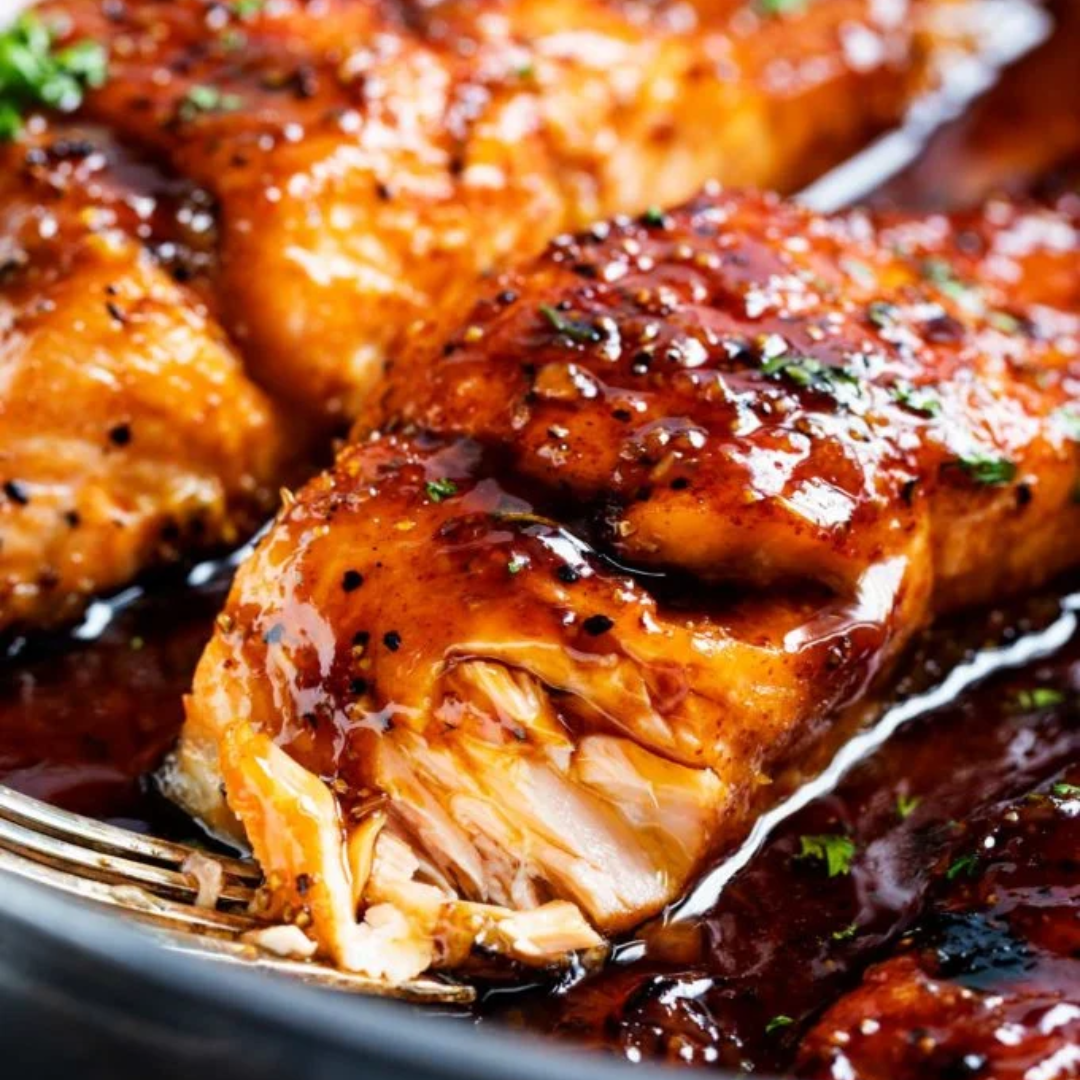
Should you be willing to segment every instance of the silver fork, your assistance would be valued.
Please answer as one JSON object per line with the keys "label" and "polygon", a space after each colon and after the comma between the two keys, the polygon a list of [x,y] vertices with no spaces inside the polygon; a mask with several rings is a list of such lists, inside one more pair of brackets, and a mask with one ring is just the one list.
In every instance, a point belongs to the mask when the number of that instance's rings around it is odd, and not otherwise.
{"label": "silver fork", "polygon": [[[109,907],[153,928],[162,945],[213,961],[240,964],[295,977],[329,988],[430,1003],[467,1004],[475,998],[473,988],[433,978],[419,978],[395,987],[310,960],[287,959],[262,949],[251,941],[251,935],[272,925],[253,905],[262,877],[255,863],[198,851],[188,846],[141,835],[59,809],[0,784],[0,870],[103,907]],[[221,878],[208,901],[197,877],[189,868],[199,861]]]}

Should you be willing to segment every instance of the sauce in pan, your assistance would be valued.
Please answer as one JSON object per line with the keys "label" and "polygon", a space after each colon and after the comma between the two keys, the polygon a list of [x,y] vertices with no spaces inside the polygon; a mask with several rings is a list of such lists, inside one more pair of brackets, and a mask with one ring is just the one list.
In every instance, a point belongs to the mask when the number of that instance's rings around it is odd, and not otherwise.
{"label": "sauce in pan", "polygon": [[[634,1061],[652,1059],[765,1071],[791,1068],[813,1077],[1024,1077],[1033,1060],[1059,1063],[1046,1079],[1078,1075],[1080,1022],[1080,632],[1067,584],[1056,592],[940,626],[915,649],[884,725],[851,751],[852,767],[818,784],[771,817],[776,826],[703,881],[682,907],[621,943],[604,971],[571,973],[559,985],[491,985],[484,994],[478,1018],[601,1047]],[[191,673],[227,591],[233,559],[165,575],[93,608],[75,631],[39,639],[10,639],[0,671],[0,780],[67,808],[166,836],[189,838],[195,828],[159,796],[148,778],[176,737]],[[1073,184],[1080,155],[1080,82],[1074,75],[1080,39],[1080,4],[1058,4],[1059,30],[968,111],[933,137],[917,161],[877,189],[875,202],[918,207],[971,203],[995,189],[1031,191],[1050,177]]]}

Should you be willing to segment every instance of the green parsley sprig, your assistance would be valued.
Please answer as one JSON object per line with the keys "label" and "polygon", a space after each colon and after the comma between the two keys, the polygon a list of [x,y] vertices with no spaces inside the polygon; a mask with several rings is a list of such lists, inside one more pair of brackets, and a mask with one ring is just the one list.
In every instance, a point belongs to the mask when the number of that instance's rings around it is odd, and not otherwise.
{"label": "green parsley sprig", "polygon": [[953,881],[960,877],[974,878],[978,870],[979,861],[978,854],[968,853],[959,857],[952,862],[946,872],[946,880]]}
{"label": "green parsley sprig", "polygon": [[976,483],[987,486],[1003,486],[1012,482],[1017,474],[1017,465],[1012,461],[1003,457],[998,457],[980,452],[976,452],[959,456],[954,463]]}
{"label": "green parsley sprig", "polygon": [[239,94],[224,92],[211,85],[197,84],[191,86],[180,102],[177,108],[177,115],[181,121],[189,122],[201,114],[236,112],[244,106],[244,100]]}
{"label": "green parsley sprig", "polygon": [[540,312],[551,326],[561,335],[573,342],[584,345],[597,344],[603,341],[605,335],[596,327],[588,322],[568,317],[551,305],[543,304],[539,308]]}
{"label": "green parsley sprig", "polygon": [[797,859],[813,859],[824,863],[830,878],[850,873],[856,850],[856,846],[853,840],[847,836],[836,834],[821,834],[800,836],[800,852]]}
{"label": "green parsley sprig", "polygon": [[761,371],[766,375],[786,378],[800,387],[823,393],[838,399],[844,396],[845,388],[849,394],[860,386],[858,377],[846,369],[825,364],[813,357],[783,353],[763,359]]}
{"label": "green parsley sprig", "polygon": [[63,112],[72,112],[82,104],[86,89],[100,87],[107,78],[108,55],[106,49],[96,41],[82,40],[60,48],[55,47],[56,33],[32,12],[23,15],[0,34],[0,141],[11,141],[22,131],[24,113],[38,105]]}
{"label": "green parsley sprig", "polygon": [[777,1031],[787,1028],[794,1024],[794,1018],[783,1014],[779,1014],[771,1018],[767,1023],[765,1029],[765,1034],[770,1035]]}
{"label": "green parsley sprig", "polygon": [[430,500],[437,503],[453,496],[458,493],[458,486],[454,481],[446,478],[440,478],[426,482],[426,491]]}
{"label": "green parsley sprig", "polygon": [[1036,687],[1028,689],[1022,689],[1016,692],[1014,699],[1017,708],[1023,711],[1034,711],[1052,708],[1065,702],[1065,694],[1060,690],[1050,687]]}

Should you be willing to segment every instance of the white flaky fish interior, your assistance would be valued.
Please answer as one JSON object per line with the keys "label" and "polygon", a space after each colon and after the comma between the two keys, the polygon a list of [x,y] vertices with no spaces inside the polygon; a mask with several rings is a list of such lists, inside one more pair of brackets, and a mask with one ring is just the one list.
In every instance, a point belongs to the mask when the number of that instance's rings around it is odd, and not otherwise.
{"label": "white flaky fish interior", "polygon": [[[573,742],[553,712],[548,693],[534,675],[490,660],[471,660],[449,666],[437,711],[470,712],[470,721],[434,743],[406,722],[378,738],[374,771],[376,793],[360,815],[343,815],[334,786],[302,766],[250,722],[248,702],[230,698],[228,686],[194,699],[184,737],[163,778],[169,794],[220,836],[250,843],[266,873],[279,916],[311,929],[337,965],[399,983],[431,967],[460,967],[475,946],[532,965],[549,965],[605,944],[601,932],[630,926],[672,899],[711,844],[729,790],[716,771],[669,761],[625,737],[598,733]],[[213,680],[218,662],[212,645],[199,678]],[[528,732],[524,751],[504,741],[505,732]]]}

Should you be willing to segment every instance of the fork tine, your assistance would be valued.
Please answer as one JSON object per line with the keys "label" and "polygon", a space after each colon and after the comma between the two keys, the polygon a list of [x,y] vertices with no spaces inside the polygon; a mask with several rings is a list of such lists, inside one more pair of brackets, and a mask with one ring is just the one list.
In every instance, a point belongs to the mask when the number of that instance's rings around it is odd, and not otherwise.
{"label": "fork tine", "polygon": [[[149,863],[139,862],[83,847],[49,835],[36,832],[12,821],[0,818],[0,847],[61,871],[69,871],[104,882],[120,885],[138,884],[157,894],[170,898],[191,901],[198,895],[198,886],[189,875]],[[218,893],[218,899],[244,905],[250,903],[254,893],[250,887],[224,883]]]}
{"label": "fork tine", "polygon": [[424,977],[395,986],[318,963],[278,958],[237,939],[238,935],[266,924],[248,915],[196,908],[153,895],[134,885],[115,885],[78,876],[26,858],[0,846],[0,873],[7,871],[41,885],[48,886],[85,901],[123,911],[124,914],[165,933],[161,941],[167,948],[213,961],[241,965],[293,977],[327,988],[427,1003],[467,1004],[476,999],[474,988]]}
{"label": "fork tine", "polygon": [[246,909],[263,877],[257,867],[237,859],[205,855],[221,866],[226,876],[216,898],[234,906],[230,911],[195,907],[199,883],[181,869],[196,849],[122,830],[55,808],[0,784],[0,869],[95,904],[115,909],[164,933],[164,946],[214,961],[242,965],[286,975],[327,988],[431,1003],[466,1004],[475,999],[475,991],[468,986],[422,977],[397,987],[309,960],[300,961],[278,957],[239,938],[270,923]]}
{"label": "fork tine", "polygon": [[[135,859],[150,859],[178,869],[193,852],[193,848],[127,831],[49,805],[0,784],[0,817],[67,842],[108,854]],[[261,871],[252,863],[214,855],[214,859],[227,874],[251,886],[257,886],[262,880]]]}
{"label": "fork tine", "polygon": [[222,912],[186,905],[153,895],[135,885],[116,885],[78,876],[26,858],[0,847],[0,868],[36,883],[43,884],[68,894],[106,906],[123,909],[127,914],[161,927],[191,933],[219,935],[230,937],[257,927],[261,924],[251,916],[236,912]]}
{"label": "fork tine", "polygon": [[339,970],[323,964],[277,958],[243,943],[220,939],[175,939],[170,934],[164,941],[165,947],[209,960],[247,966],[299,978],[306,982],[332,989],[427,1003],[468,1004],[476,1000],[476,990],[468,985],[445,982],[435,978],[418,978],[396,986],[354,973]]}

